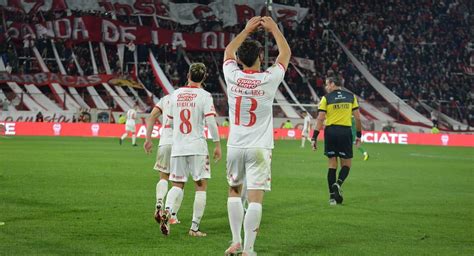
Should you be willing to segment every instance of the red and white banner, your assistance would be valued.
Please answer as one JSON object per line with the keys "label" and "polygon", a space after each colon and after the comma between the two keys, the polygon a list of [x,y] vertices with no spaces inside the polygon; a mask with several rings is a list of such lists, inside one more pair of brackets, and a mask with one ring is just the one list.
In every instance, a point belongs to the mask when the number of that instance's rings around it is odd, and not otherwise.
{"label": "red and white banner", "polygon": [[172,20],[178,22],[183,25],[190,25],[198,23],[201,20],[213,21],[217,21],[217,18],[213,10],[210,6],[206,5],[199,4],[193,3],[184,3],[180,4],[169,2],[169,14]]}
{"label": "red and white banner", "polygon": [[[232,26],[245,23],[251,18],[258,15],[262,16],[266,16],[266,10],[265,1],[259,1],[237,0],[232,1],[224,0],[217,0],[209,5],[216,15],[218,19],[222,21],[224,26]],[[285,5],[277,4],[273,4],[272,17],[278,22],[286,23],[290,21],[295,21],[299,23],[304,19],[308,12],[309,8],[304,8]]]}
{"label": "red and white banner", "polygon": [[46,72],[31,74],[10,74],[6,72],[0,72],[0,83],[14,82],[18,84],[33,84],[37,86],[47,86],[53,83],[57,83],[69,87],[81,87],[94,86],[103,83],[108,83],[112,85],[119,86],[130,86],[136,88],[144,88],[135,81],[128,79],[121,78],[117,75],[112,75],[100,74],[85,76],[79,76],[65,75],[53,73]]}
{"label": "red and white banner", "polygon": [[88,41],[112,44],[118,44],[127,43],[132,41],[136,44],[155,44],[181,45],[188,50],[213,51],[222,51],[235,35],[230,33],[218,32],[190,33],[182,33],[171,30],[142,26],[130,25],[119,21],[92,16],[74,17],[72,16],[39,24],[28,24],[15,22],[10,25],[7,32],[10,37],[15,41],[20,43],[25,39],[48,37],[64,40],[71,40],[75,43],[88,42]]}
{"label": "red and white banner", "polygon": [[[124,125],[103,123],[61,123],[47,122],[43,123],[27,122],[0,122],[6,127],[5,135],[12,136],[12,135],[25,136],[71,136],[94,137],[118,137],[122,135],[125,129]],[[460,146],[469,147],[474,147],[474,135],[456,134],[434,134],[402,133],[369,132],[364,132],[362,140],[367,143],[405,144],[412,145]],[[274,129],[274,139],[301,139],[301,131],[297,129]],[[146,136],[146,125],[137,125],[137,136],[143,138]],[[227,137],[229,131],[228,127],[219,127],[219,133],[221,137]],[[151,137],[159,137],[161,126],[156,125]],[[324,138],[321,134],[319,137]]]}
{"label": "red and white banner", "polygon": [[[232,1],[224,0],[216,0],[208,5],[189,3],[172,3],[170,0],[167,5],[158,0],[52,0],[48,1],[40,0],[0,0],[0,5],[6,6],[7,10],[16,11],[32,14],[38,11],[63,10],[73,10],[110,12],[119,15],[129,15],[133,14],[148,15],[155,15],[160,18],[173,20],[184,25],[194,24],[202,20],[219,20],[223,22],[224,26],[231,26],[244,23],[253,16],[261,15],[265,15],[265,0],[236,0]],[[274,19],[284,22],[292,21],[301,22],[308,13],[308,8],[304,8],[278,4],[273,4],[273,8],[272,15]]]}
{"label": "red and white banner", "polygon": [[289,21],[294,21],[300,23],[306,16],[309,10],[308,8],[305,8],[290,6],[278,4],[273,4],[273,8],[272,15],[275,20],[286,22]]}
{"label": "red and white banner", "polygon": [[151,67],[156,81],[158,85],[162,88],[165,93],[165,94],[169,94],[175,91],[171,83],[168,79],[158,63],[158,62],[152,52],[150,50],[149,55],[149,63]]}
{"label": "red and white banner", "polygon": [[315,72],[315,69],[314,60],[309,59],[305,58],[296,57],[292,57],[291,60],[291,62],[297,66],[310,71]]}
{"label": "red and white banner", "polygon": [[474,135],[458,134],[436,134],[414,133],[399,133],[377,132],[364,132],[362,137],[362,141],[368,143],[400,144],[419,145],[425,145],[448,146],[461,146],[474,147]]}

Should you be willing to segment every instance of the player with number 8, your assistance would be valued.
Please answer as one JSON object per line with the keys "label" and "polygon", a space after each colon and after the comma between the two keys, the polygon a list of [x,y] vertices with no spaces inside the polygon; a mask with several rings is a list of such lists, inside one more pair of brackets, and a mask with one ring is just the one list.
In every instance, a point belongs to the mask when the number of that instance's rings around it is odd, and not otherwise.
{"label": "player with number 8", "polygon": [[188,85],[177,89],[170,97],[169,102],[169,124],[173,130],[170,169],[170,180],[174,183],[168,194],[165,205],[165,209],[161,217],[161,229],[163,234],[169,235],[169,221],[176,208],[176,202],[182,195],[184,186],[190,175],[194,181],[196,193],[194,202],[192,223],[189,231],[189,235],[194,236],[206,236],[206,233],[200,231],[200,223],[203,216],[207,198],[206,193],[207,185],[207,181],[211,176],[208,153],[208,148],[205,136],[204,127],[206,122],[215,145],[214,154],[214,158],[217,162],[221,157],[221,153],[220,140],[218,132],[217,123],[215,119],[216,114],[211,94],[202,88],[203,83],[207,75],[207,71],[206,66],[202,63],[194,63],[190,65],[188,76]]}

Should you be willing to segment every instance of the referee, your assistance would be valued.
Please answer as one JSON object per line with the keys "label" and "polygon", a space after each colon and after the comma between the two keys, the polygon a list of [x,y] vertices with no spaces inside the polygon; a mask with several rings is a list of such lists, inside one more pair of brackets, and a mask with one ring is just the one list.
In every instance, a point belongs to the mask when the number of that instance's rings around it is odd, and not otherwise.
{"label": "referee", "polygon": [[[331,205],[341,204],[343,200],[341,187],[348,175],[351,165],[351,160],[353,156],[353,141],[351,128],[352,124],[352,115],[354,116],[356,125],[356,146],[359,147],[361,142],[361,125],[357,99],[354,94],[341,90],[341,80],[337,77],[333,76],[326,79],[326,90],[328,94],[322,97],[319,107],[316,125],[312,138],[312,146],[313,150],[317,150],[317,138],[324,122],[326,125],[324,132],[324,140],[325,150],[324,154],[328,157],[328,173],[327,177],[330,196],[329,203]],[[336,182],[336,173],[338,165],[338,158],[340,158],[340,162],[341,168]]]}

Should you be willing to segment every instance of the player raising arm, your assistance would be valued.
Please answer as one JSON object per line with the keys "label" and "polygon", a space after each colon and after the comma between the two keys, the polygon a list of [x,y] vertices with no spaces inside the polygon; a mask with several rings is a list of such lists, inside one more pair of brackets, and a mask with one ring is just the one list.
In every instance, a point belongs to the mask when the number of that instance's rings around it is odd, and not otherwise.
{"label": "player raising arm", "polygon": [[[291,54],[288,43],[272,18],[256,16],[249,20],[244,30],[232,40],[226,48],[224,56],[223,70],[226,82],[229,108],[230,130],[227,146],[227,178],[229,187],[227,207],[232,237],[231,246],[225,251],[226,255],[236,254],[242,250],[241,231],[243,223],[244,231],[243,255],[254,255],[254,244],[261,220],[264,191],[271,190],[271,154],[274,146],[273,139],[273,103],[276,91],[283,79]],[[276,41],[279,51],[276,64],[261,72],[262,50],[259,42],[246,38],[260,26],[272,34]],[[249,204],[244,217],[244,212],[241,197],[242,182],[246,181]],[[238,67],[237,62],[242,63],[243,71]]]}

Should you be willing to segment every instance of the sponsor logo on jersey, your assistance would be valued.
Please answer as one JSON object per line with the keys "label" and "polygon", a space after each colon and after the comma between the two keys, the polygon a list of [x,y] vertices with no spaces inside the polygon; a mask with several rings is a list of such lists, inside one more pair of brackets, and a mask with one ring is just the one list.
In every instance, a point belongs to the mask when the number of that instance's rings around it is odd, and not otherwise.
{"label": "sponsor logo on jersey", "polygon": [[177,101],[193,101],[197,96],[197,94],[193,93],[179,93],[177,96]]}
{"label": "sponsor logo on jersey", "polygon": [[249,79],[243,78],[239,78],[237,81],[237,86],[242,87],[248,89],[254,89],[260,85],[261,84],[261,80]]}

